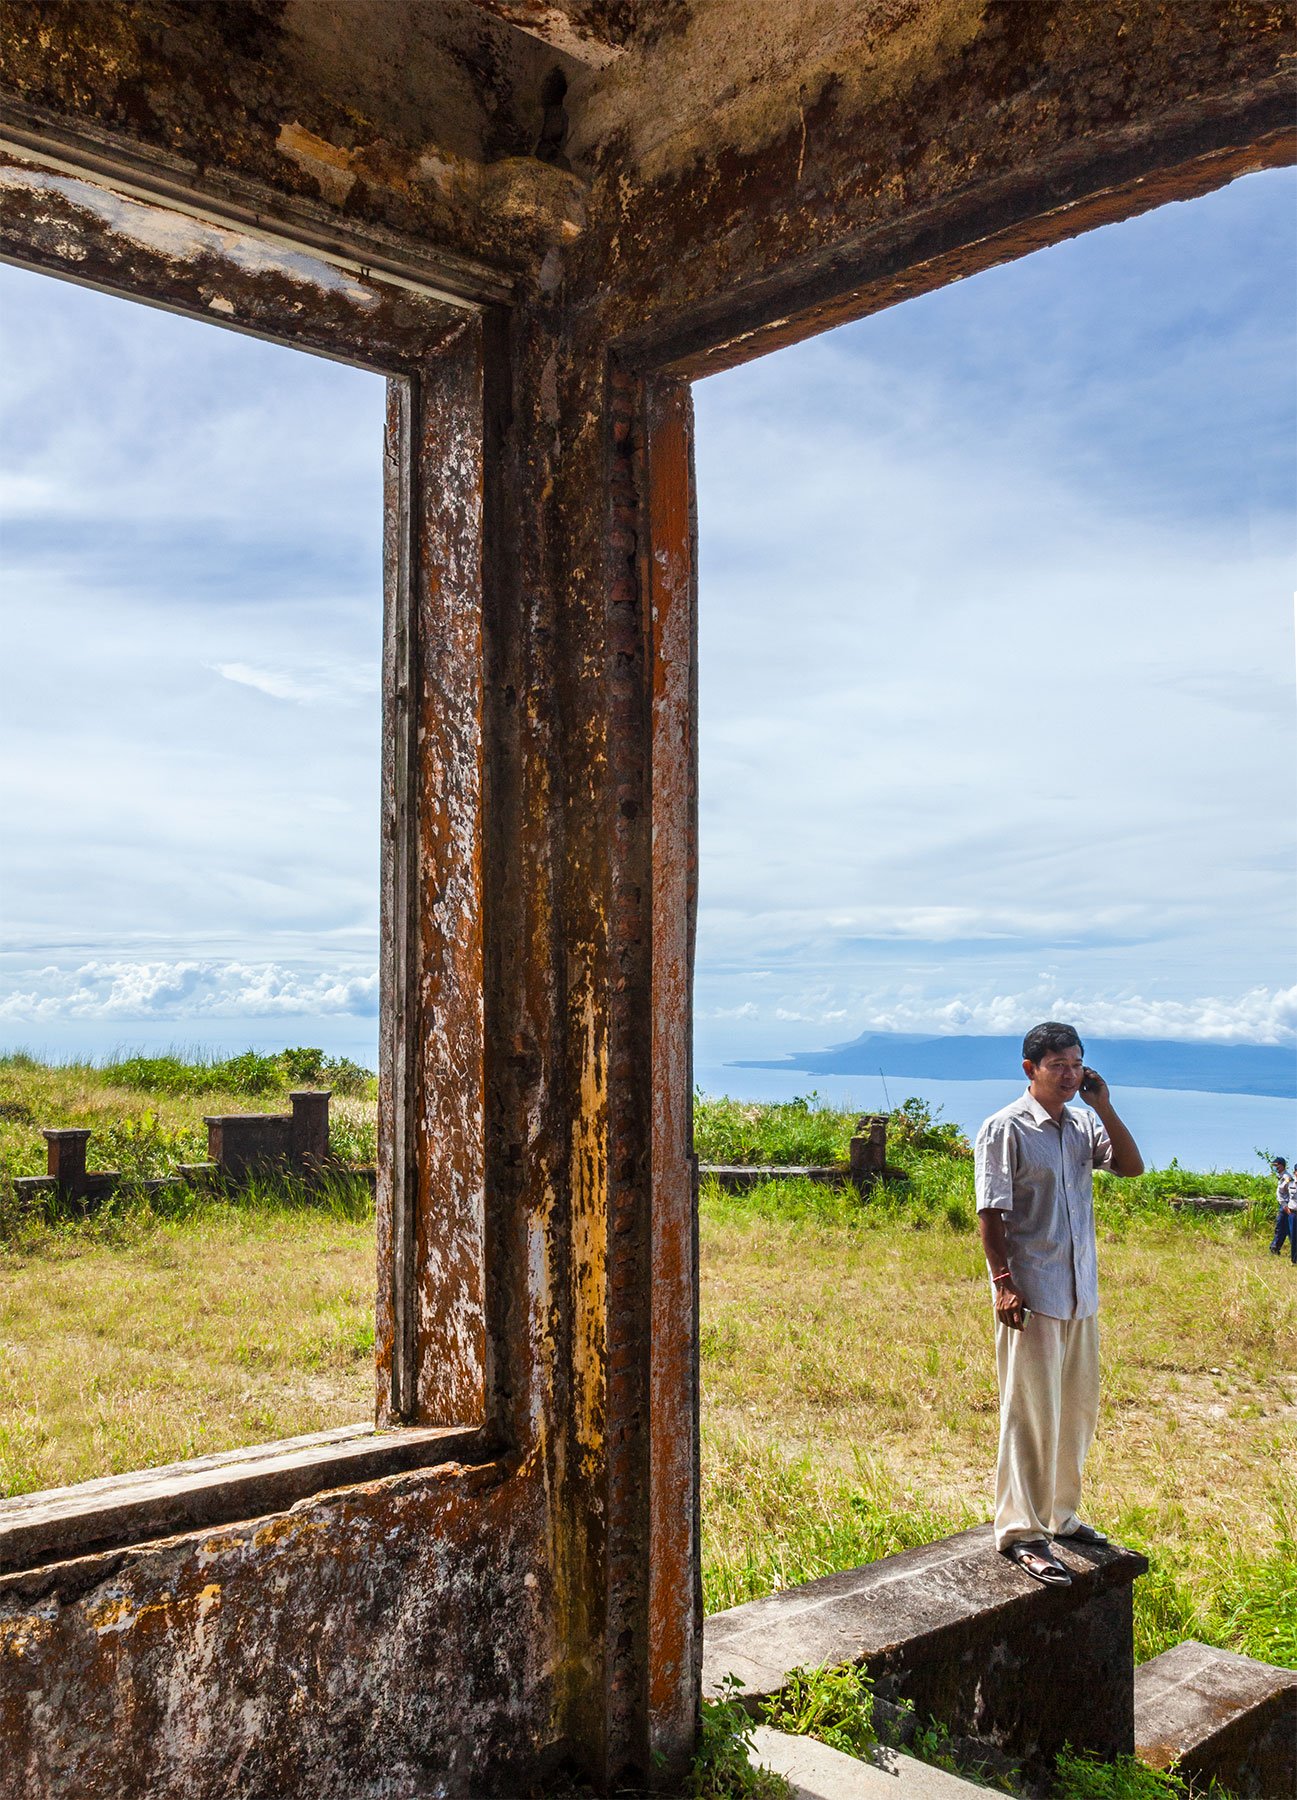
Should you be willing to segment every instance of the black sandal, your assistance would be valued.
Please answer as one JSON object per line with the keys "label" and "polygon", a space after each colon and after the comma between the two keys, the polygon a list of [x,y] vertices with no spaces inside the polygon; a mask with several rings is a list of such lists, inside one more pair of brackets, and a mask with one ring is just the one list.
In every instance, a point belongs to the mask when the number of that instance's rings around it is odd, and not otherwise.
{"label": "black sandal", "polygon": [[1079,1521],[1074,1529],[1066,1533],[1055,1533],[1056,1538],[1065,1542],[1082,1544],[1097,1547],[1107,1546],[1110,1540],[1106,1534],[1087,1524]]}
{"label": "black sandal", "polygon": [[1062,1587],[1071,1585],[1072,1579],[1070,1572],[1054,1557],[1045,1540],[1010,1543],[1000,1553],[1021,1568],[1029,1576],[1045,1585]]}

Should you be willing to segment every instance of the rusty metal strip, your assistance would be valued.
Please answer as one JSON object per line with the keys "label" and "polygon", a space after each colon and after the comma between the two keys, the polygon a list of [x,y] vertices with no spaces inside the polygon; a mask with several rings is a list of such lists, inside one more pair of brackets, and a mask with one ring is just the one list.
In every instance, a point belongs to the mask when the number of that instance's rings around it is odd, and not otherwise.
{"label": "rusty metal strip", "polygon": [[485,1413],[486,1351],[484,1243],[484,1053],[482,859],[482,352],[480,323],[472,318],[412,377],[391,383],[386,457],[381,1018],[378,1356],[379,1419],[423,1425],[479,1424]]}
{"label": "rusty metal strip", "polygon": [[701,1660],[697,1227],[692,1139],[692,987],[697,858],[697,568],[693,486],[692,394],[686,383],[657,381],[646,395],[648,545],[644,561],[651,673],[652,974],[651,997],[653,1092],[651,1126],[648,1625],[648,1706],[651,1755],[674,1759],[696,1730]]}
{"label": "rusty metal strip", "polygon": [[415,390],[412,484],[411,703],[408,724],[413,836],[406,978],[417,985],[409,999],[410,1151],[418,1188],[409,1195],[412,1222],[414,1369],[412,1424],[478,1424],[485,1411],[483,833],[483,335],[481,319],[468,317],[425,365]]}
{"label": "rusty metal strip", "polygon": [[418,376],[390,380],[384,452],[384,632],[381,810],[380,1091],[377,1208],[378,1290],[376,1336],[377,1417],[384,1424],[410,1421],[415,1417],[414,1251],[417,1175],[414,1120],[417,1102],[417,1064],[414,959],[417,941],[414,913],[417,884],[417,751],[413,696],[417,681],[417,617],[410,593],[416,553],[417,475],[414,450]]}

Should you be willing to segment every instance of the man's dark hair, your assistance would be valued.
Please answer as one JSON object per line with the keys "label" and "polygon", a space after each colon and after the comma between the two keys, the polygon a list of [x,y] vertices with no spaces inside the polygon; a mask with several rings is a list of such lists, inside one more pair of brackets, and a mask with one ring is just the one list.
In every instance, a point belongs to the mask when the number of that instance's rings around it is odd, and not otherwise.
{"label": "man's dark hair", "polygon": [[1023,1059],[1038,1065],[1047,1054],[1076,1047],[1084,1055],[1084,1047],[1077,1032],[1072,1026],[1056,1021],[1047,1021],[1031,1029],[1024,1038],[1022,1048]]}

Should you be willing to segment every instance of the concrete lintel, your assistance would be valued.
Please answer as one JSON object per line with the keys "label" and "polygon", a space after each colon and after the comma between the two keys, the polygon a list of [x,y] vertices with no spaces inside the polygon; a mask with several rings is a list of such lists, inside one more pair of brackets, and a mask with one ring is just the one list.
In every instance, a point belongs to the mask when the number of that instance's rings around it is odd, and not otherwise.
{"label": "concrete lintel", "polygon": [[713,1179],[726,1191],[745,1191],[768,1182],[780,1180],[807,1180],[825,1185],[845,1186],[851,1183],[852,1177],[849,1168],[832,1165],[722,1165],[702,1164],[699,1170],[700,1177]]}

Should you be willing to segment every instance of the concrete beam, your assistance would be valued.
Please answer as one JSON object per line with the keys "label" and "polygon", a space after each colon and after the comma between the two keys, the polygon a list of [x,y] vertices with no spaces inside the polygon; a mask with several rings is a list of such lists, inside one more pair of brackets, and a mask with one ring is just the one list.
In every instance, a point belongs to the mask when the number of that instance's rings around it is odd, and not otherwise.
{"label": "concrete beam", "polygon": [[714,1615],[704,1627],[704,1690],[715,1694],[728,1673],[740,1679],[740,1697],[754,1706],[782,1689],[794,1668],[855,1664],[868,1668],[883,1699],[910,1701],[920,1716],[932,1716],[959,1738],[1023,1765],[1028,1775],[1046,1777],[1064,1744],[1109,1758],[1134,1750],[1132,1585],[1148,1566],[1142,1556],[1116,1546],[1093,1550],[1057,1547],[1074,1576],[1068,1589],[1046,1589],[995,1552],[990,1527],[982,1527]]}

